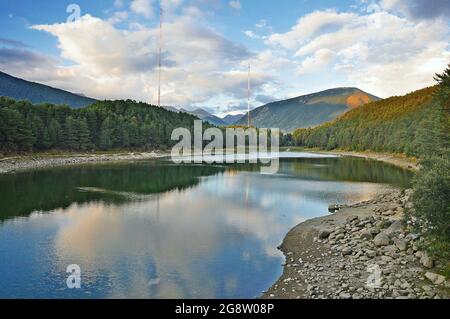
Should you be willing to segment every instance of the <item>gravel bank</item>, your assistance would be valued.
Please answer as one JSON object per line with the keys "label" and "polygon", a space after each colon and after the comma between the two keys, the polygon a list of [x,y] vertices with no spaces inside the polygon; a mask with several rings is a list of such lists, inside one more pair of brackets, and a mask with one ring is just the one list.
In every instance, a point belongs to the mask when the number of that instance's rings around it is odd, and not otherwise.
{"label": "gravel bank", "polygon": [[334,154],[335,155],[348,156],[357,157],[376,160],[391,164],[406,169],[417,171],[421,168],[417,159],[409,157],[404,157],[400,155],[394,154],[383,153],[367,152],[360,152],[338,151],[329,151],[331,152],[323,151],[318,151],[318,153]]}
{"label": "gravel bank", "polygon": [[99,163],[150,159],[165,157],[167,154],[153,152],[151,153],[132,153],[110,154],[76,154],[65,156],[28,156],[8,158],[0,159],[0,174],[5,174],[37,169],[60,166],[75,165],[90,163]]}
{"label": "gravel bank", "polygon": [[409,201],[410,191],[389,190],[388,192],[370,201],[342,208],[339,212],[332,215],[307,221],[299,225],[289,232],[280,248],[286,256],[283,275],[262,297],[268,299],[346,299],[411,298],[449,298],[449,280],[433,272],[434,262],[426,253],[417,251],[421,236],[412,232],[410,224],[404,226],[402,222],[404,209],[410,205]]}

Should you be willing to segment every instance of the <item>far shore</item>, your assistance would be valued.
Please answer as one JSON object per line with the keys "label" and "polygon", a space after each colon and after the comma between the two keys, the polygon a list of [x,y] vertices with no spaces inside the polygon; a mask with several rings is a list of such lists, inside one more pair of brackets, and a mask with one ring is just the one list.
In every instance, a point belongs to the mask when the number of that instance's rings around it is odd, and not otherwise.
{"label": "far shore", "polygon": [[8,157],[0,159],[0,174],[8,174],[39,169],[55,167],[102,163],[152,159],[161,158],[169,156],[167,152],[156,151],[152,152],[136,152],[106,153],[63,153],[45,154],[47,153]]}
{"label": "far shore", "polygon": [[331,154],[345,156],[349,156],[358,157],[380,161],[394,165],[402,168],[411,170],[416,171],[420,171],[420,165],[418,159],[412,157],[408,157],[401,154],[382,153],[370,152],[362,152],[340,151],[317,151],[317,153]]}
{"label": "far shore", "polygon": [[401,168],[416,171],[420,170],[420,166],[419,161],[417,158],[395,153],[387,153],[367,151],[359,152],[340,150],[336,150],[328,151],[314,148],[286,147],[281,147],[282,151],[289,150],[293,152],[308,152],[313,153],[335,155],[344,156],[365,158],[383,162],[391,164]]}
{"label": "far shore", "polygon": [[[125,152],[71,153],[58,152],[52,153],[36,153],[32,154],[11,156],[0,158],[0,174],[7,174],[38,169],[74,165],[114,162],[140,160],[146,160],[167,157],[171,156],[168,151],[134,152]],[[335,150],[333,151],[327,151],[316,149],[307,149],[295,147],[282,147],[281,152],[287,151],[334,155],[341,156],[358,157],[385,162],[409,170],[417,171],[421,168],[417,159],[399,154],[394,154],[370,152],[355,152]]]}

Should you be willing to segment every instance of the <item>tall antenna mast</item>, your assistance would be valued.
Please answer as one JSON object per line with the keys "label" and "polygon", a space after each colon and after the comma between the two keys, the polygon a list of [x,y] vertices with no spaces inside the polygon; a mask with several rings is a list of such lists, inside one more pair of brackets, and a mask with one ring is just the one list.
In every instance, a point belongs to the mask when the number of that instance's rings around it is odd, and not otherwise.
{"label": "tall antenna mast", "polygon": [[250,75],[251,67],[249,62],[248,67],[248,84],[247,89],[248,107],[248,128],[252,127],[251,126],[251,122],[250,105]]}
{"label": "tall antenna mast", "polygon": [[160,19],[159,38],[159,46],[158,65],[158,107],[161,107],[161,78],[162,58],[162,30],[163,14],[163,10],[161,6],[160,9]]}

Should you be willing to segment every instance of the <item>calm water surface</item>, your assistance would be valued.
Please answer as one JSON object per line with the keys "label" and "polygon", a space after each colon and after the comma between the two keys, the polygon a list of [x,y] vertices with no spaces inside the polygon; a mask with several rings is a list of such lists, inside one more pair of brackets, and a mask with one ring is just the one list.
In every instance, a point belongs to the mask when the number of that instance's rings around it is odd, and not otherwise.
{"label": "calm water surface", "polygon": [[[281,274],[284,258],[276,248],[290,229],[302,221],[327,214],[327,208],[330,203],[352,203],[368,199],[386,185],[407,186],[412,174],[389,165],[358,158],[325,158],[300,153],[284,155],[278,175],[261,175],[256,165],[223,166],[191,165],[175,165],[166,160],[59,168],[10,175],[0,176],[0,297],[9,298],[254,298],[271,286]],[[78,263],[82,272],[82,289],[71,290],[66,287],[66,266]]]}

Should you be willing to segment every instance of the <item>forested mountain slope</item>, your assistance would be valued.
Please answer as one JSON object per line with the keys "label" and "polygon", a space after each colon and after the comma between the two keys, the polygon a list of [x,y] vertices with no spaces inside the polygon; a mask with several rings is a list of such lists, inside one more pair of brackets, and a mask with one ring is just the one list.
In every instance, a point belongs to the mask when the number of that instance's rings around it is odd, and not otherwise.
{"label": "forested mountain slope", "polygon": [[19,78],[14,77],[0,71],[0,96],[8,97],[19,100],[27,100],[35,104],[43,103],[64,104],[74,108],[78,108],[90,105],[96,101],[96,100],[69,92],[41,84],[27,81]]}
{"label": "forested mountain slope", "polygon": [[[351,109],[356,108],[369,102],[378,100],[380,99],[357,88],[335,88],[320,92],[301,96],[295,98],[274,102],[260,107],[250,112],[252,125],[261,128],[279,128],[285,132],[291,132],[298,128],[303,128],[316,126],[332,120]],[[246,115],[235,124],[246,125],[248,120]]]}
{"label": "forested mountain slope", "polygon": [[297,146],[317,147],[329,149],[339,148],[359,151],[367,150],[404,153],[410,155],[417,155],[423,138],[427,133],[429,126],[427,114],[430,112],[433,94],[437,91],[437,87],[430,87],[402,96],[393,97],[383,100],[370,103],[350,111],[333,121],[314,128],[296,130],[293,134],[294,140]]}

